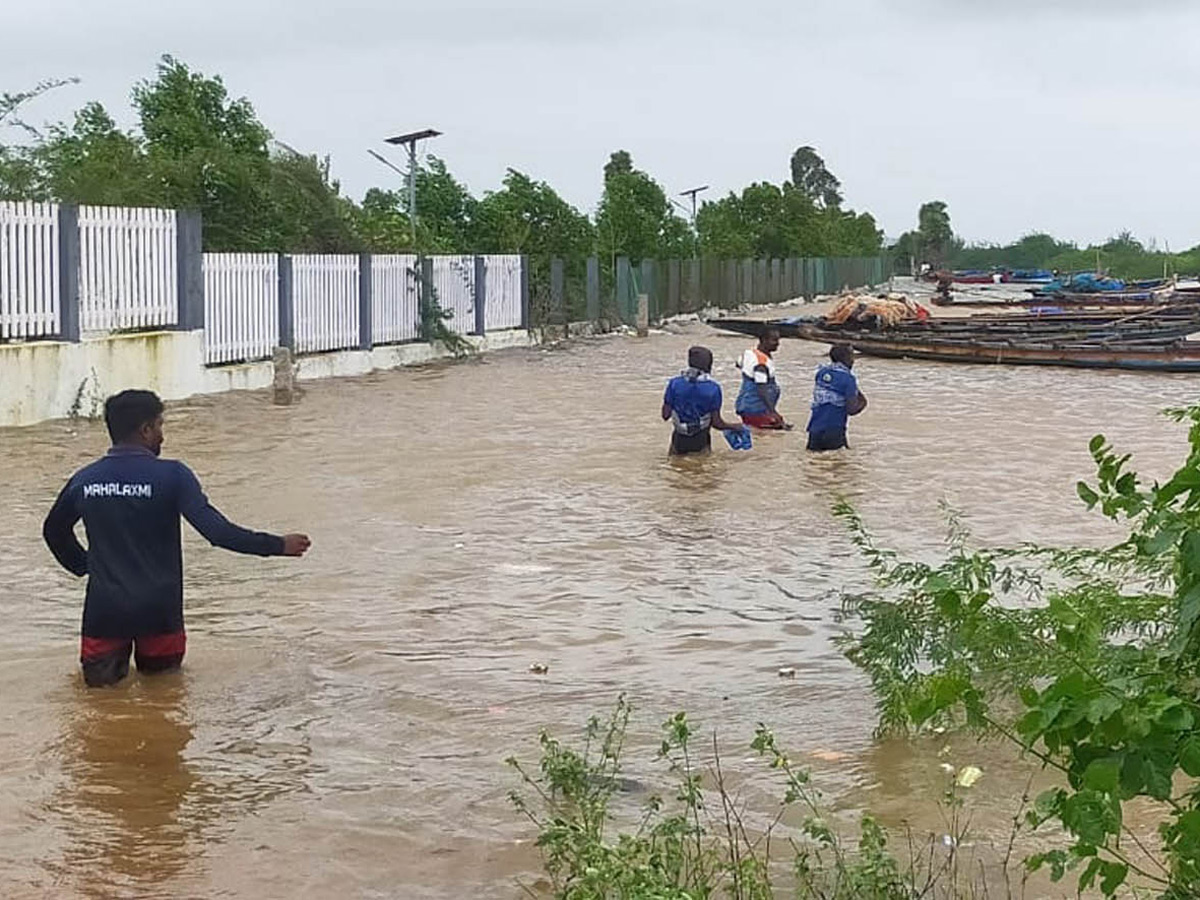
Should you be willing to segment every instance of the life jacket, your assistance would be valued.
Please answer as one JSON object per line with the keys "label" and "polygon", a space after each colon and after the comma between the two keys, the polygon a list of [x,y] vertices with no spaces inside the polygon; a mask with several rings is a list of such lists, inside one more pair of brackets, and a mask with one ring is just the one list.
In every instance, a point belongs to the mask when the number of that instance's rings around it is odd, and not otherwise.
{"label": "life jacket", "polygon": [[[676,410],[672,408],[671,420],[674,431],[682,436],[690,437],[710,429],[712,424],[712,413],[703,414],[697,421],[685,421],[681,420]],[[690,383],[705,382],[713,380],[708,374],[697,369],[688,368],[679,373]]]}
{"label": "life jacket", "polygon": [[711,414],[706,414],[700,418],[698,422],[684,422],[680,420],[677,413],[672,411],[671,421],[675,432],[683,436],[693,436],[711,428],[712,420]]}

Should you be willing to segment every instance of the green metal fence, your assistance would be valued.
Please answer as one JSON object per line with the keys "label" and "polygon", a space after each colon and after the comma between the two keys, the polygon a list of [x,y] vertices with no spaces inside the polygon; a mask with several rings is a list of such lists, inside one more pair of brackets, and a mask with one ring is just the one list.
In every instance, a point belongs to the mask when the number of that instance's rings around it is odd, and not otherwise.
{"label": "green metal fence", "polygon": [[533,321],[544,324],[605,319],[632,323],[636,316],[638,294],[648,295],[651,320],[713,308],[729,309],[744,305],[759,305],[834,293],[846,288],[871,287],[885,283],[891,276],[891,260],[886,257],[755,259],[736,260],[704,258],[632,261],[622,256],[604,260],[594,257],[587,259],[534,258],[530,260]]}

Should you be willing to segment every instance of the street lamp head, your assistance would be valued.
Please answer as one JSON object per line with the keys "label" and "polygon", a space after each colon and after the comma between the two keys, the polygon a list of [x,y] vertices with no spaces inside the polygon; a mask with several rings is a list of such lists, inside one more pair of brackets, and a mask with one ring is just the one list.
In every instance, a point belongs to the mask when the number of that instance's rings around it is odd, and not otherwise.
{"label": "street lamp head", "polygon": [[419,131],[405,134],[385,139],[386,143],[397,145],[413,144],[418,141],[439,136],[443,133],[433,129],[426,129]]}

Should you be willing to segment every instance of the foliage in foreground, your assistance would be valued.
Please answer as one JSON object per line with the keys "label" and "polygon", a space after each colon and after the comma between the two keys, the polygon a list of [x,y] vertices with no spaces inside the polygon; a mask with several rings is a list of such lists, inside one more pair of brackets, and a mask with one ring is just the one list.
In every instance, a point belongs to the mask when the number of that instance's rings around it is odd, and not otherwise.
{"label": "foliage in foreground", "polygon": [[[967,835],[959,797],[981,774],[971,766],[949,774],[945,805],[949,840],[929,839],[918,849],[910,838],[904,864],[891,852],[884,829],[869,815],[862,817],[856,848],[851,849],[827,821],[808,772],[794,764],[761,723],[749,745],[776,780],[782,800],[775,809],[757,811],[767,820],[756,819],[727,777],[715,734],[707,754],[697,752],[694,727],[684,712],[665,721],[656,760],[666,768],[673,794],[649,796],[635,816],[632,798],[622,796],[626,730],[632,709],[622,696],[607,722],[593,718],[586,728],[584,746],[576,751],[543,731],[539,772],[533,774],[514,758],[507,760],[520,776],[524,790],[511,793],[514,806],[534,824],[553,896],[565,900],[700,900],[712,897],[761,900],[787,895],[804,900],[942,900],[987,896],[973,861],[959,850]],[[619,831],[613,822],[624,815],[631,827]]]}
{"label": "foliage in foreground", "polygon": [[[850,507],[839,508],[877,577],[878,592],[846,600],[846,612],[859,623],[843,643],[849,658],[870,676],[878,699],[881,730],[896,731],[962,726],[1001,735],[1061,774],[1061,784],[1037,797],[1028,825],[1057,824],[1073,839],[1069,848],[1038,854],[1027,861],[1030,868],[1048,867],[1056,880],[1076,871],[1080,890],[1094,887],[1110,897],[1129,882],[1168,900],[1200,895],[1200,763],[1200,405],[1170,413],[1190,425],[1188,458],[1167,482],[1145,485],[1101,435],[1089,445],[1098,470],[1095,483],[1077,485],[1085,504],[1129,528],[1128,538],[1109,550],[1051,550],[1035,546],[972,551],[965,531],[953,518],[947,559],[935,565],[903,561],[876,546]],[[1158,839],[1149,846],[1127,824],[1131,803],[1137,801],[1140,816],[1158,822]]]}

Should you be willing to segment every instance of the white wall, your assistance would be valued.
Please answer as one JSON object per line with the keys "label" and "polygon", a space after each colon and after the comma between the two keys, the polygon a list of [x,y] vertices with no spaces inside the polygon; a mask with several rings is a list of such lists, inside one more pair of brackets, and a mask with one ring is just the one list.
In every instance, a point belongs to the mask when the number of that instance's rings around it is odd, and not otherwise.
{"label": "white wall", "polygon": [[[204,366],[204,335],[202,331],[163,331],[86,339],[78,343],[32,342],[0,345],[0,427],[21,426],[72,415],[98,415],[107,396],[127,388],[150,389],[169,401],[232,390],[269,388],[273,380],[272,363],[264,362],[208,368]],[[303,380],[360,375],[377,370],[424,363],[449,355],[442,347],[413,343],[298,357],[298,376]],[[533,339],[527,331],[513,330],[492,333],[483,338],[467,338],[480,352],[529,345]]]}

